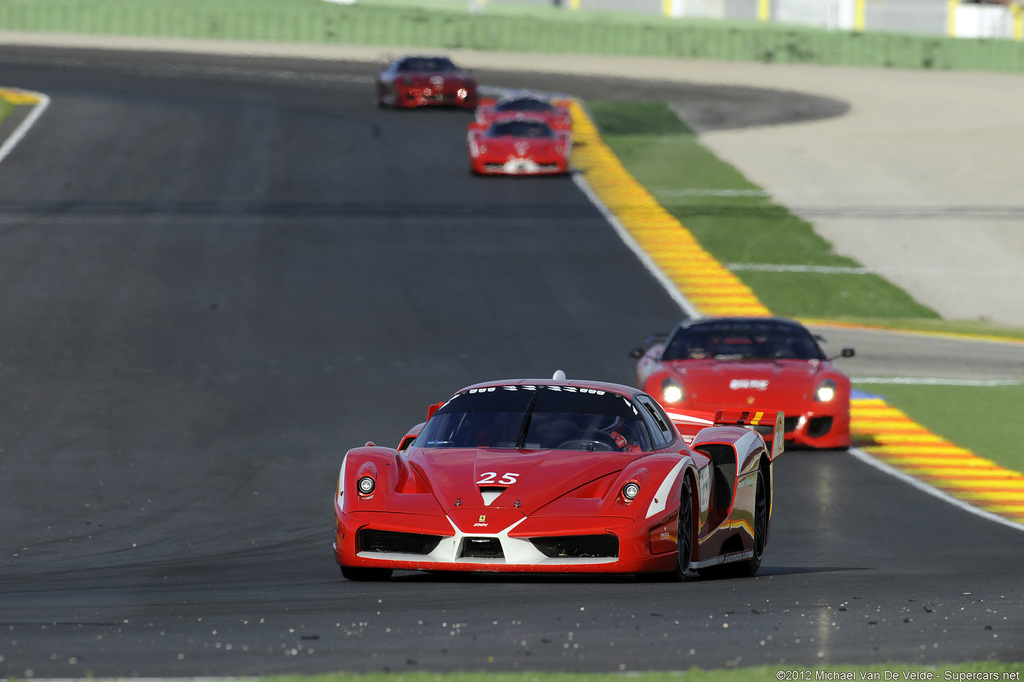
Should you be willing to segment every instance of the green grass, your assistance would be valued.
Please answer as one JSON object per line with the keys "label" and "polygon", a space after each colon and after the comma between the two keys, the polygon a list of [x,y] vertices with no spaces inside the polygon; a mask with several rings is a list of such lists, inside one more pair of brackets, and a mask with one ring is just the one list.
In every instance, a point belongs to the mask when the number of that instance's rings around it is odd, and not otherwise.
{"label": "green grass", "polygon": [[[702,190],[753,192],[759,190],[730,165],[718,159],[701,145],[696,135],[680,123],[673,127],[664,121],[674,113],[661,103],[587,102],[588,107],[602,131],[602,136],[638,181],[644,184],[666,209],[681,221],[719,262],[726,264],[816,265],[838,267],[857,267],[856,261],[835,254],[828,243],[814,232],[812,225],[762,196],[704,196]],[[791,317],[807,317],[857,321],[866,318],[907,318],[936,320],[940,317],[879,276],[737,270],[736,275],[752,288],[774,313]],[[649,117],[649,128],[642,120]]]}
{"label": "green grass", "polygon": [[14,106],[5,100],[0,97],[0,125],[8,117],[13,110]]}
{"label": "green grass", "polygon": [[[701,145],[696,135],[664,104],[594,101],[585,104],[606,141],[627,168],[699,241],[720,263],[733,264],[819,265],[857,267],[859,263],[835,253],[829,244],[814,233],[812,225],[774,204],[734,168],[718,159]],[[1008,337],[1024,340],[1024,329],[1012,329],[971,322],[948,322],[879,276],[784,272],[778,273],[737,270],[737,274],[776,315],[938,333]],[[1015,407],[1024,403],[1024,387],[950,387],[891,385],[862,387],[870,393],[878,393],[926,428],[954,443],[1016,471],[1024,471],[1024,452],[1014,446],[1024,439],[1024,424],[1015,415]],[[748,192],[753,196],[702,196],[695,190],[727,190]]]}
{"label": "green grass", "polygon": [[999,680],[1020,680],[1021,663],[986,662],[927,666],[902,663],[874,664],[863,666],[838,665],[809,668],[801,666],[732,668],[705,671],[697,668],[681,671],[637,672],[620,673],[520,672],[511,673],[486,671],[445,673],[411,672],[400,673],[330,674],[311,676],[285,676],[260,678],[266,682],[480,682],[624,682],[671,682],[765,682],[778,679],[776,673],[781,670],[789,674],[786,680],[815,680],[815,671],[852,675],[854,680],[885,680],[888,671],[890,680],[904,680],[904,675],[929,670],[937,681],[945,680],[945,672],[958,673],[982,672],[997,674]]}
{"label": "green grass", "polygon": [[[860,267],[858,262],[835,253],[830,244],[815,233],[812,225],[774,203],[732,166],[724,162],[702,146],[697,136],[664,103],[589,101],[585,104],[607,143],[627,168],[700,242],[719,262],[728,265],[809,265],[839,267]],[[1009,330],[972,322],[944,323],[936,313],[878,275],[769,272],[736,269],[736,273],[774,313],[785,316],[934,331],[1024,338],[1024,330]],[[702,190],[745,192],[754,195],[725,196],[700,194]]]}

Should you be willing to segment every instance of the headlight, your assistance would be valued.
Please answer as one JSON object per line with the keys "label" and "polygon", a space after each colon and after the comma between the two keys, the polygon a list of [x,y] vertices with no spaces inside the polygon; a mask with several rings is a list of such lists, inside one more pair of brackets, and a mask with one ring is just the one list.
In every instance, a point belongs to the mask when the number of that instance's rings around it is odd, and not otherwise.
{"label": "headlight", "polygon": [[684,398],[683,387],[678,381],[671,377],[665,379],[662,383],[661,389],[663,398],[666,403],[673,404],[681,402]]}
{"label": "headlight", "polygon": [[640,487],[638,483],[634,481],[630,481],[622,487],[622,495],[625,500],[631,501],[635,499],[639,493]]}
{"label": "headlight", "polygon": [[820,402],[829,402],[835,397],[837,385],[832,379],[825,379],[819,383],[815,391],[815,401]]}
{"label": "headlight", "polygon": [[368,495],[372,494],[375,488],[375,480],[370,476],[363,476],[356,481],[357,488],[360,494],[364,495]]}

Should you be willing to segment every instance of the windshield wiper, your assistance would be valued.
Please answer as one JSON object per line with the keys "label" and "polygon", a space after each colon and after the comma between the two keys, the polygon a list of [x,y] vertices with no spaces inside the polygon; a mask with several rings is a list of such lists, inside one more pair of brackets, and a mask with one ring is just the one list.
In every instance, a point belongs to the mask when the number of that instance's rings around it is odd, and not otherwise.
{"label": "windshield wiper", "polygon": [[531,421],[534,406],[539,396],[540,392],[539,390],[535,392],[526,408],[526,413],[524,417],[520,432],[515,445],[516,449],[521,450],[525,449],[525,442]]}

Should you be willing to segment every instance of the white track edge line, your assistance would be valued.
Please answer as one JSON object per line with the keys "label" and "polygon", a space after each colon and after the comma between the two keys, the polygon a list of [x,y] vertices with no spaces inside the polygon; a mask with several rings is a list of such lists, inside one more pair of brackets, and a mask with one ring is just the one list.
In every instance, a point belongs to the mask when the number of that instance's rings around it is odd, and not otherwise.
{"label": "white track edge line", "polygon": [[50,100],[48,96],[44,94],[28,91],[20,91],[39,98],[39,103],[34,105],[33,109],[27,117],[18,126],[9,138],[0,147],[0,163],[7,156],[27,133],[32,126],[49,106]]}
{"label": "white track edge line", "polygon": [[938,489],[875,458],[869,454],[858,448],[851,448],[847,451],[857,459],[871,466],[904,482],[921,491],[945,501],[965,511],[988,520],[1024,533],[1024,525],[1021,524],[958,499]]}
{"label": "white track edge line", "polygon": [[609,210],[595,193],[583,177],[582,173],[577,171],[572,174],[573,181],[589,200],[601,213],[625,244],[679,306],[688,318],[693,319],[704,317],[661,270],[646,251],[642,248],[615,215]]}

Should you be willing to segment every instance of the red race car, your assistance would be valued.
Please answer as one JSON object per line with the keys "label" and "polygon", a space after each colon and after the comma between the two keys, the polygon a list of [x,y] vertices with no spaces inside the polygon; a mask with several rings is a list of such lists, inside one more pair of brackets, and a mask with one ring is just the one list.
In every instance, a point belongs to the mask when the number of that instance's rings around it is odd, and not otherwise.
{"label": "red race car", "polygon": [[550,380],[532,379],[489,382],[466,387],[428,411],[428,421],[413,428],[396,449],[369,444],[348,451],[341,465],[335,497],[336,527],[334,553],[343,575],[350,580],[386,580],[394,570],[549,573],[655,573],[682,580],[688,572],[754,574],[759,568],[768,535],[772,509],[773,459],[782,451],[781,413],[668,414],[650,396],[628,386],[590,381],[568,381],[560,371]]}
{"label": "red race car", "polygon": [[380,107],[408,108],[426,106],[445,106],[474,110],[478,103],[478,84],[471,75],[455,66],[448,58],[436,56],[406,56],[395,61],[376,77],[377,102]]}
{"label": "red race car", "polygon": [[555,130],[543,120],[534,118],[515,118],[507,120],[499,120],[489,124],[473,122],[470,126],[467,134],[471,172],[478,174],[528,175],[563,174],[568,172],[572,143],[570,130]]}
{"label": "red race car", "polygon": [[[784,410],[785,416],[785,440],[793,445],[817,448],[847,448],[850,443],[850,379],[834,366],[813,335],[798,322],[780,318],[725,317],[683,321],[669,336],[654,337],[648,340],[648,347],[633,350],[630,355],[638,360],[636,371],[639,385],[669,410],[707,410],[719,408],[758,410],[767,408]],[[841,357],[853,357],[853,349],[844,347]]]}
{"label": "red race car", "polygon": [[482,124],[488,124],[502,120],[510,120],[527,117],[543,120],[554,129],[570,130],[572,125],[572,118],[570,110],[566,104],[557,102],[535,94],[527,93],[510,94],[492,103],[485,104],[481,103],[476,110],[476,122]]}

